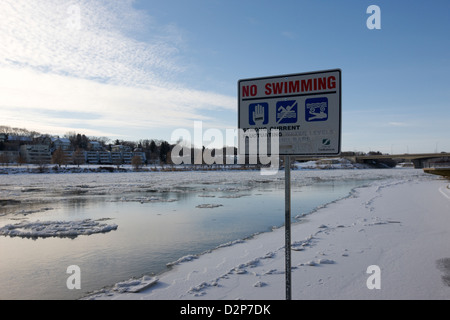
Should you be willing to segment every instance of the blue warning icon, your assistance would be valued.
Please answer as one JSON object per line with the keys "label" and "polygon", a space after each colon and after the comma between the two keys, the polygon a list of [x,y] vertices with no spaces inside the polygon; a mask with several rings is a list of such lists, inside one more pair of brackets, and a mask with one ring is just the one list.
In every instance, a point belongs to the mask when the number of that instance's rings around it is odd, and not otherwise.
{"label": "blue warning icon", "polygon": [[298,119],[298,106],[297,101],[293,100],[288,100],[290,101],[281,101],[277,102],[276,107],[276,118],[277,124],[290,123],[296,123]]}
{"label": "blue warning icon", "polygon": [[269,118],[269,108],[268,103],[255,103],[249,105],[249,124],[252,125],[263,125],[268,124]]}
{"label": "blue warning icon", "polygon": [[320,97],[322,98],[316,98],[306,99],[305,104],[305,119],[307,122],[324,121],[328,120],[328,98],[324,97]]}

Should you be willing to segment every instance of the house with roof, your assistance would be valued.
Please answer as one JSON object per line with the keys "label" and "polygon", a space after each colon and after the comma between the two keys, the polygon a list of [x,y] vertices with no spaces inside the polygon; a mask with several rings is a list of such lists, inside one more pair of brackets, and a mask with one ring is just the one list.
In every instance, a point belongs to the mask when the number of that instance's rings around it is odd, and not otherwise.
{"label": "house with roof", "polygon": [[65,138],[57,138],[52,141],[55,150],[60,148],[64,151],[66,151],[70,149],[71,143],[69,139]]}
{"label": "house with roof", "polygon": [[100,142],[96,141],[90,141],[89,144],[89,149],[92,151],[103,151],[103,148]]}
{"label": "house with roof", "polygon": [[111,147],[111,151],[114,152],[130,152],[132,151],[131,147],[123,145],[112,145]]}

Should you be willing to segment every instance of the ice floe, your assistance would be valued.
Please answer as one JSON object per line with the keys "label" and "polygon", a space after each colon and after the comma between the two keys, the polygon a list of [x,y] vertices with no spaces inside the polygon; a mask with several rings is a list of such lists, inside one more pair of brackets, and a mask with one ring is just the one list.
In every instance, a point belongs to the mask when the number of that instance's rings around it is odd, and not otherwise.
{"label": "ice floe", "polygon": [[86,220],[72,221],[41,221],[29,222],[25,221],[15,224],[9,224],[0,228],[0,235],[13,237],[32,238],[63,237],[74,238],[81,235],[89,235],[99,233],[104,233],[115,230],[119,227],[115,224],[110,225],[103,223],[101,223],[97,220],[85,219]]}
{"label": "ice floe", "polygon": [[174,202],[178,200],[176,199],[165,199],[161,197],[157,197],[154,196],[150,197],[122,197],[118,199],[114,200],[111,200],[111,202],[140,202],[141,204],[146,203],[165,202]]}
{"label": "ice floe", "polygon": [[42,208],[34,210],[26,210],[22,209],[22,210],[16,212],[15,215],[24,215],[24,216],[35,213],[49,211],[54,209],[49,207],[45,207],[43,208]]}
{"label": "ice floe", "polygon": [[214,208],[224,206],[221,204],[199,204],[201,205],[197,205],[196,208]]}

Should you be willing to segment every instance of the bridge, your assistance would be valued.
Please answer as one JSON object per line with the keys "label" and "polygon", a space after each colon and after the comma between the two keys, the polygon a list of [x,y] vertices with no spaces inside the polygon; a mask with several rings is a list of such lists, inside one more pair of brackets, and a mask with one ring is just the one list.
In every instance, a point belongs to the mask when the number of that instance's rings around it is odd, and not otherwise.
{"label": "bridge", "polygon": [[[395,154],[391,155],[387,154],[384,155],[378,154],[356,155],[352,152],[343,152],[340,157],[348,159],[355,163],[366,163],[375,164],[383,162],[383,160],[388,161],[388,160],[399,161],[412,162],[415,168],[421,169],[419,168],[429,167],[435,160],[444,162],[450,165],[450,153],[445,152],[439,153],[432,153],[402,154]],[[298,158],[304,161],[322,159],[320,158]]]}
{"label": "bridge", "polygon": [[366,155],[342,156],[354,162],[359,163],[367,163],[382,160],[386,160],[409,161],[413,163],[415,168],[423,168],[430,165],[430,160],[436,159],[437,160],[441,159],[446,162],[450,163],[450,153],[444,152],[440,153],[429,153],[407,154],[381,155],[377,154],[371,155]]}

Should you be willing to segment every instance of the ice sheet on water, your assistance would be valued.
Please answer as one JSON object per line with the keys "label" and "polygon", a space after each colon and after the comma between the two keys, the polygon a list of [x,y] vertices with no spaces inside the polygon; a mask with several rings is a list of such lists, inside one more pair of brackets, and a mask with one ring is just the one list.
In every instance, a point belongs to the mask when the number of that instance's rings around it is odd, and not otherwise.
{"label": "ice sheet on water", "polygon": [[[18,203],[26,201],[51,202],[71,197],[104,196],[120,196],[129,199],[137,193],[141,193],[143,202],[152,201],[152,197],[148,197],[149,193],[186,192],[199,192],[204,195],[231,196],[238,194],[245,194],[256,188],[282,188],[284,184],[284,171],[280,170],[276,175],[262,176],[258,170],[246,171],[177,172],[107,173],[61,174],[33,174],[3,175],[0,184],[0,199],[12,199]],[[333,170],[306,170],[300,169],[291,171],[291,182],[293,188],[328,181],[347,181],[392,179],[408,177],[412,179],[424,174],[421,170],[407,169],[399,169]]]}
{"label": "ice sheet on water", "polygon": [[15,215],[22,215],[24,216],[35,213],[49,211],[54,209],[49,207],[45,207],[43,208],[42,208],[34,210],[27,210],[23,209],[16,212],[15,211]]}
{"label": "ice sheet on water", "polygon": [[197,205],[196,208],[214,208],[224,206],[221,204],[199,204],[201,205]]}
{"label": "ice sheet on water", "polygon": [[115,230],[119,227],[115,224],[109,224],[102,223],[98,220],[84,219],[86,220],[72,221],[41,221],[29,222],[25,221],[15,224],[10,224],[6,225],[0,229],[0,235],[13,237],[32,238],[65,237],[74,238],[81,235],[89,235],[97,233],[104,233]]}
{"label": "ice sheet on water", "polygon": [[110,201],[113,202],[140,202],[141,204],[146,203],[165,202],[173,202],[178,200],[176,199],[165,199],[160,197],[156,197],[155,196],[151,197],[122,197],[118,199],[112,200]]}
{"label": "ice sheet on water", "polygon": [[233,194],[231,195],[221,196],[218,198],[233,199],[240,198],[246,196],[250,196],[250,194]]}

